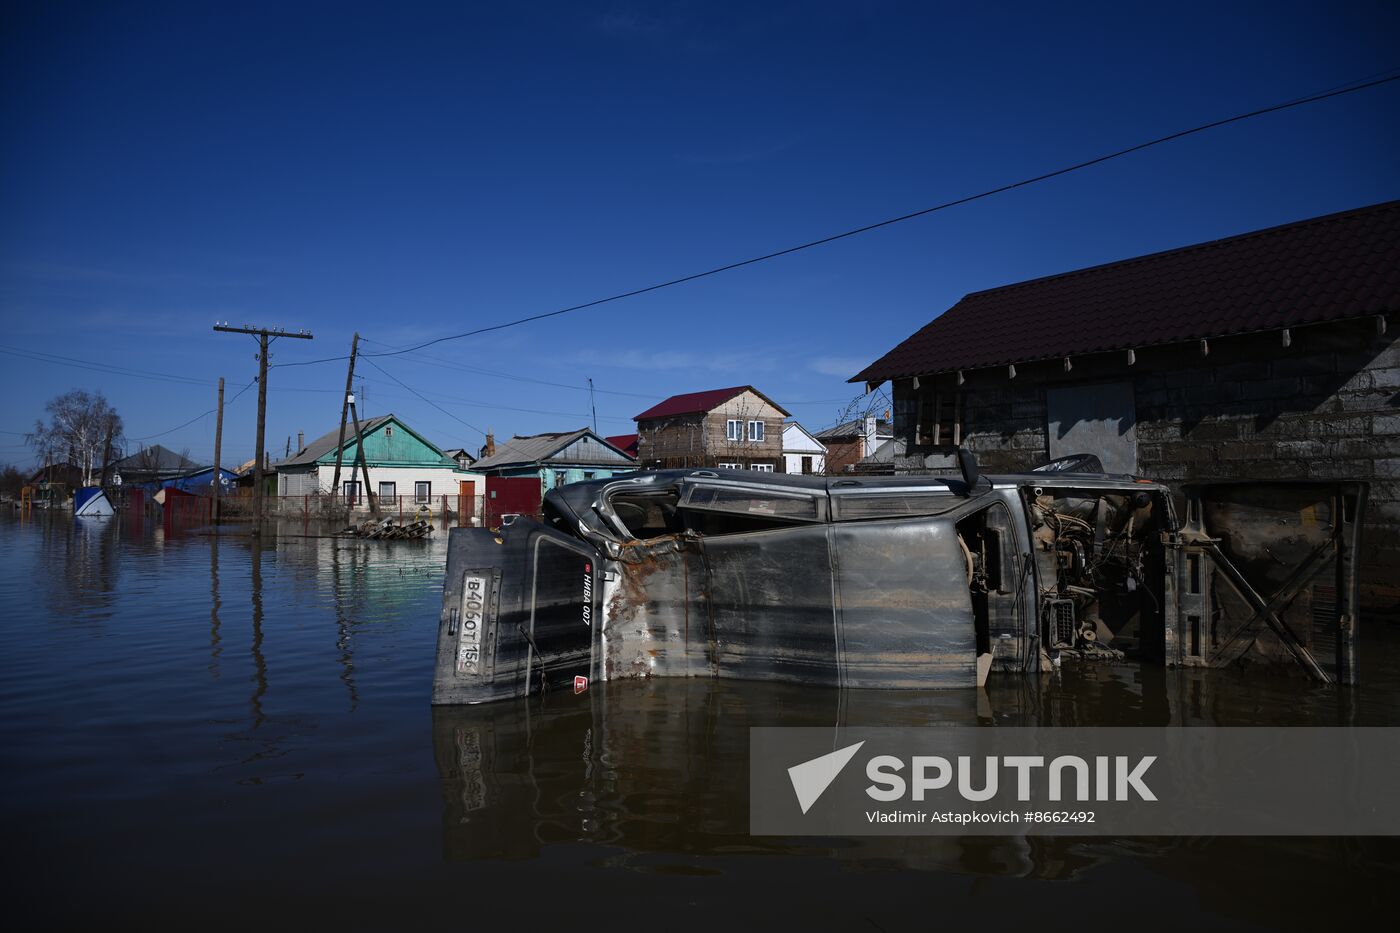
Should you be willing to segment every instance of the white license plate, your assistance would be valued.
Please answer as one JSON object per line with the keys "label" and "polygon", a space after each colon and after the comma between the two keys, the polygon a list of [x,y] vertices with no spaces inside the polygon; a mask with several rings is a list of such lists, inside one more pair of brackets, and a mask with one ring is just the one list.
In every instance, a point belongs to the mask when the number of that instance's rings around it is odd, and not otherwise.
{"label": "white license plate", "polygon": [[486,578],[469,575],[464,578],[463,583],[459,638],[456,656],[456,671],[460,674],[479,674],[481,656],[480,649],[487,602],[489,592]]}

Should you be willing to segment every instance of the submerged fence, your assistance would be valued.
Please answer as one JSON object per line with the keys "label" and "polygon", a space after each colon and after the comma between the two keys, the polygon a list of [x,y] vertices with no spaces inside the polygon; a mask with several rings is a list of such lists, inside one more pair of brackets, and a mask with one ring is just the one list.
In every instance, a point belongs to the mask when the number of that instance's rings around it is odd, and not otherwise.
{"label": "submerged fence", "polygon": [[[425,497],[402,495],[387,497],[374,496],[372,501],[366,496],[350,497],[326,494],[263,496],[264,516],[284,520],[356,522],[375,517],[409,521],[421,518],[464,527],[481,525],[482,496],[440,495]],[[219,515],[222,521],[252,519],[254,498],[240,495],[219,498]]]}

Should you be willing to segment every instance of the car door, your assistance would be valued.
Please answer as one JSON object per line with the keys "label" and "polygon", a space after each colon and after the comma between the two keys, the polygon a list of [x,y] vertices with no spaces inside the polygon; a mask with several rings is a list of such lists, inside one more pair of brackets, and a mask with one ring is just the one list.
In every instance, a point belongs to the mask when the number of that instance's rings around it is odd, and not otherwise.
{"label": "car door", "polygon": [[837,686],[839,682],[825,490],[697,476],[686,480],[680,509],[690,529],[697,534],[706,574],[705,589],[713,666],[719,676]]}
{"label": "car door", "polygon": [[1213,666],[1260,663],[1297,665],[1319,682],[1356,684],[1357,606],[1358,602],[1357,551],[1367,492],[1366,483],[1295,481],[1186,485],[1187,515],[1182,531],[1176,651],[1180,663]]}
{"label": "car door", "polygon": [[832,483],[832,535],[844,686],[930,688],[975,686],[977,682],[978,632],[969,590],[967,564],[952,514],[964,508],[965,499],[950,494],[944,486],[887,488],[876,483],[845,479]]}

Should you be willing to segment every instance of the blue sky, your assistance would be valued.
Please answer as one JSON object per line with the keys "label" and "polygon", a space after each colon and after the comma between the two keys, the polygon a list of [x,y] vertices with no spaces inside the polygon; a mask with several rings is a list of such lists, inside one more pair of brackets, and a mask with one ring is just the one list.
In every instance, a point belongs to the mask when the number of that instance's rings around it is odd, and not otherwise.
{"label": "blue sky", "polygon": [[[212,460],[214,417],[163,433],[213,407],[217,376],[227,377],[230,397],[255,375],[253,338],[212,333],[216,319],[310,329],[316,340],[275,343],[274,364],[343,355],[356,329],[371,352],[556,309],[744,258],[962,196],[1200,123],[1400,67],[1400,7],[1391,2],[1290,4],[582,3],[474,4],[7,2],[0,19],[0,345],[174,376],[175,380],[102,373],[0,353],[0,462],[29,463],[21,437],[50,397],[73,387],[103,391],[124,416],[128,435]],[[1207,133],[1035,186],[711,279],[377,363],[457,417],[449,417],[364,365],[365,415],[395,411],[443,446],[478,446],[487,427],[499,436],[576,428],[590,421],[586,379],[594,378],[600,431],[626,433],[635,414],[668,394],[751,382],[815,430],[830,424],[858,389],[844,380],[970,291],[1400,197],[1400,83]],[[336,425],[343,363],[273,369],[269,382],[268,447],[278,456],[299,430],[312,437]],[[231,404],[225,421],[225,461],[252,456],[256,391]]]}

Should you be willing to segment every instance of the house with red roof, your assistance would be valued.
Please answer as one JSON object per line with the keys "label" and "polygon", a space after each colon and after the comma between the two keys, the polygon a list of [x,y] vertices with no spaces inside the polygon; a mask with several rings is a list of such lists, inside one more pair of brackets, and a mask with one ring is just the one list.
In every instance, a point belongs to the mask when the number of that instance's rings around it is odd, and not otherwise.
{"label": "house with red roof", "polygon": [[774,472],[783,472],[783,424],[789,413],[751,385],[747,385],[675,395],[637,415],[637,456],[640,467],[653,469],[699,467],[713,467]]}
{"label": "house with red roof", "polygon": [[1361,565],[1362,600],[1400,609],[1400,355],[1396,318],[1400,307],[1400,200],[971,293],[852,378],[871,387],[891,382],[894,438],[858,466],[898,473],[956,472],[953,451],[967,447],[987,472],[1019,472],[1071,454],[1094,454],[1107,472],[1134,474],[1174,485],[1207,481],[1365,480],[1371,484],[1364,531],[1367,554]]}

